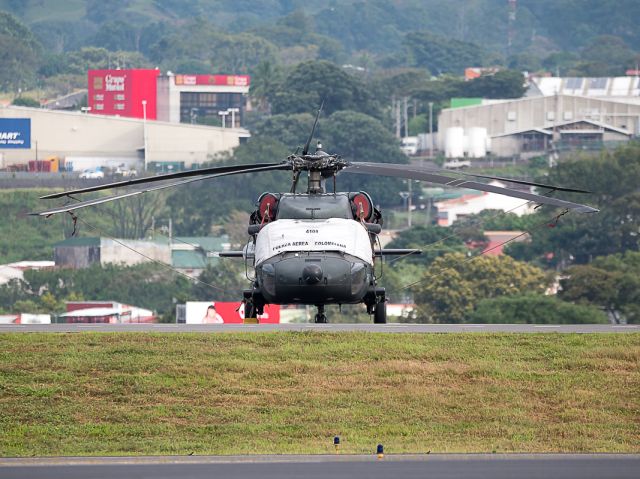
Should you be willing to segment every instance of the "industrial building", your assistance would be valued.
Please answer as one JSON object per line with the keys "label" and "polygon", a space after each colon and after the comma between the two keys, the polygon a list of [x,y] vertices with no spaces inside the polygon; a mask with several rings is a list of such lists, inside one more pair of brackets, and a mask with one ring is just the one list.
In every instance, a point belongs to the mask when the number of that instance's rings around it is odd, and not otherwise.
{"label": "industrial building", "polygon": [[609,143],[616,144],[640,135],[640,80],[636,77],[604,78],[561,78],[547,77],[533,81],[527,97],[511,100],[478,100],[473,104],[443,110],[439,117],[438,147],[449,157],[482,157],[488,151],[498,157],[509,157],[517,155],[525,157],[540,155],[552,151],[583,149],[600,149]]}
{"label": "industrial building", "polygon": [[[210,160],[218,154],[230,151],[251,135],[247,130],[240,128],[226,128],[129,118],[92,114],[10,106],[0,109],[0,137],[26,138],[20,145],[0,143],[0,168],[7,168],[13,165],[26,165],[31,160],[42,159],[53,156],[64,158],[67,166],[76,171],[101,167],[116,167],[123,164],[127,167],[142,170],[148,165],[165,163],[190,168]],[[16,120],[24,120],[15,127]]]}
{"label": "industrial building", "polygon": [[87,106],[77,112],[9,106],[0,109],[0,169],[20,169],[30,161],[60,158],[65,170],[80,171],[90,169],[121,167],[155,172],[196,167],[223,152],[229,152],[251,135],[243,127],[251,78],[246,75],[185,75],[168,72],[163,75],[158,69],[88,70]]}
{"label": "industrial building", "polygon": [[158,69],[136,69],[120,70],[111,69],[107,70],[89,70],[88,75],[88,104],[90,113],[180,123],[185,123],[237,127],[243,124],[250,84],[250,77],[246,75],[175,74],[169,71],[163,76]]}
{"label": "industrial building", "polygon": [[109,264],[115,264],[123,266],[130,266],[145,262],[154,261],[170,265],[178,271],[191,277],[198,277],[207,266],[214,266],[220,261],[215,252],[229,250],[231,246],[227,235],[223,235],[219,237],[189,237],[157,238],[153,240],[141,240],[101,238],[95,237],[72,237],[54,245],[54,259],[56,267],[63,267],[77,269],[86,268],[96,264],[104,265]]}

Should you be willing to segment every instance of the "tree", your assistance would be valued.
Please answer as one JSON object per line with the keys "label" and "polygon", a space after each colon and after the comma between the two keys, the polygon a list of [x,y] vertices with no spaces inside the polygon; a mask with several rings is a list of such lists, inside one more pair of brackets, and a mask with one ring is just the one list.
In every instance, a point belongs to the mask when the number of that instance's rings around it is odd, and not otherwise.
{"label": "tree", "polygon": [[90,20],[96,23],[101,23],[119,16],[124,16],[124,10],[131,5],[132,0],[87,0],[86,5],[86,17]]}
{"label": "tree", "polygon": [[273,112],[286,114],[297,113],[307,113],[318,108],[324,100],[324,114],[328,115],[341,110],[351,110],[376,117],[380,116],[379,107],[373,96],[365,84],[357,78],[348,74],[341,68],[326,61],[307,61],[299,64],[288,74],[273,98],[272,103]]}
{"label": "tree", "polygon": [[269,138],[277,141],[287,146],[290,152],[294,151],[296,147],[304,145],[312,129],[314,118],[310,113],[302,113],[300,114],[286,114],[271,115],[256,123],[256,124],[251,132],[259,138]]}
{"label": "tree", "polygon": [[39,108],[40,106],[40,102],[30,97],[27,97],[19,96],[12,101],[12,105],[18,106],[22,106],[34,108]]}
{"label": "tree", "polygon": [[240,260],[224,259],[214,266],[209,266],[203,271],[199,277],[200,282],[194,283],[192,290],[192,297],[197,300],[204,301],[210,301],[213,299],[220,301],[237,301],[241,299],[243,290],[249,287],[250,284],[245,275],[245,269],[244,262]]}
{"label": "tree", "polygon": [[568,301],[591,304],[602,308],[619,323],[622,317],[630,323],[640,322],[640,253],[628,251],[625,253],[596,258],[591,265],[578,265],[570,267],[565,273],[566,277],[561,282],[562,290],[560,294],[561,298]]}
{"label": "tree", "polygon": [[413,248],[422,250],[422,255],[412,255],[408,256],[401,261],[407,263],[417,264],[425,267],[431,264],[436,258],[448,253],[465,253],[467,249],[463,241],[451,229],[432,225],[427,226],[415,226],[411,228],[400,232],[396,238],[387,245],[387,248],[411,249]]}
{"label": "tree", "polygon": [[[255,202],[261,193],[268,191],[278,192],[288,188],[289,173],[281,172],[263,172],[258,174],[231,175],[223,179],[215,179],[194,183],[187,188],[175,188],[167,201],[177,234],[186,235],[205,235],[210,234],[212,226],[223,223],[232,211],[237,210],[248,212],[252,211]],[[228,164],[238,164],[279,161],[287,157],[292,151],[280,142],[271,138],[259,135],[255,135],[245,144],[239,146],[232,157],[216,163],[216,167]]]}
{"label": "tree", "polygon": [[213,54],[210,60],[214,71],[219,73],[236,74],[244,73],[245,74],[262,62],[275,62],[277,49],[273,44],[266,40],[257,36],[245,33],[232,36],[228,35],[224,36],[214,45]]}
{"label": "tree", "polygon": [[640,144],[632,142],[611,152],[603,152],[597,157],[577,157],[570,161],[564,161],[550,170],[549,176],[539,179],[549,184],[569,185],[593,192],[587,197],[578,193],[561,193],[558,197],[572,201],[589,203],[601,209],[597,214],[569,214],[560,218],[558,222],[551,221],[552,213],[546,208],[540,208],[536,214],[540,223],[547,219],[551,227],[538,228],[531,232],[531,241],[530,245],[515,244],[506,249],[507,253],[518,259],[530,260],[537,259],[541,264],[563,268],[571,262],[582,264],[589,263],[594,257],[640,250],[640,194],[637,190],[637,185],[640,181]]}
{"label": "tree", "polygon": [[[396,139],[378,120],[362,113],[351,111],[339,111],[334,113],[321,123],[318,136],[321,140],[325,151],[336,153],[349,160],[356,161],[402,163],[407,163],[407,157],[401,153]],[[386,177],[378,177],[370,175],[344,174],[339,174],[338,183],[340,191],[355,191],[364,190],[369,192],[376,204],[392,205],[400,203],[401,199],[398,193],[404,189],[402,180]]]}
{"label": "tree", "polygon": [[278,86],[282,80],[283,76],[283,72],[278,66],[271,62],[264,60],[251,70],[251,80],[250,95],[256,102],[258,109],[267,113],[271,113],[271,105],[272,97],[278,89]]}
{"label": "tree", "polygon": [[435,259],[426,271],[422,282],[413,289],[420,322],[455,323],[465,322],[480,300],[508,295],[543,292],[548,282],[546,275],[541,269],[505,256],[479,256],[471,260],[459,253],[450,253]]}
{"label": "tree", "polygon": [[339,40],[348,52],[366,51],[379,52],[392,52],[398,49],[401,43],[403,27],[412,28],[403,22],[403,12],[393,3],[377,0],[349,2],[332,2],[325,8],[315,15],[315,22],[318,32]]}
{"label": "tree", "polygon": [[472,43],[454,40],[424,32],[414,32],[406,34],[404,45],[408,50],[411,64],[416,67],[424,67],[435,74],[448,73],[455,73],[460,74],[468,65],[483,66],[486,53],[478,46]]}
{"label": "tree", "polygon": [[541,324],[581,324],[608,323],[607,319],[602,311],[592,306],[571,304],[552,296],[526,294],[524,295],[508,296],[481,300],[474,311],[469,316],[469,322],[474,323]]}
{"label": "tree", "polygon": [[153,193],[148,194],[143,194],[113,202],[111,206],[112,212],[112,217],[115,233],[118,238],[143,239],[152,226],[153,218],[159,216],[164,208],[165,198],[164,194]]}
{"label": "tree", "polygon": [[514,70],[503,70],[491,75],[485,75],[465,83],[461,89],[462,96],[471,97],[479,97],[501,99],[519,98],[523,96],[526,90],[524,83],[525,80],[521,72]]}
{"label": "tree", "polygon": [[28,28],[11,14],[0,11],[0,66],[0,90],[5,91],[29,87],[35,82],[35,74],[42,51],[42,47]]}
{"label": "tree", "polygon": [[144,263],[139,265],[127,267],[112,265],[101,266],[97,265],[78,270],[64,269],[33,271],[25,271],[25,281],[19,284],[20,292],[16,291],[16,284],[11,285],[8,292],[6,285],[0,286],[0,299],[6,294],[12,294],[17,301],[12,308],[14,312],[21,312],[19,308],[24,307],[18,302],[24,300],[36,305],[39,311],[50,313],[60,313],[65,301],[83,298],[103,300],[111,300],[155,310],[162,316],[173,316],[176,302],[183,302],[191,297],[191,285],[188,280],[160,265],[151,263]]}
{"label": "tree", "polygon": [[140,47],[140,39],[141,33],[137,27],[127,22],[120,20],[113,20],[102,24],[90,43],[95,46],[105,48],[111,51],[139,51]]}

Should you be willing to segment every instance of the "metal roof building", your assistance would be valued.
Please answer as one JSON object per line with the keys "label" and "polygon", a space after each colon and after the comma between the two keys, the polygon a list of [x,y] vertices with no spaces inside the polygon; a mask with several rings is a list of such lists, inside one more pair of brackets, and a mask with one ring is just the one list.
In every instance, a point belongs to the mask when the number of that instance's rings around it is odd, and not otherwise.
{"label": "metal roof building", "polygon": [[546,153],[551,149],[599,149],[610,142],[623,142],[640,135],[640,102],[638,98],[618,97],[597,98],[588,96],[569,95],[564,93],[550,96],[531,96],[523,98],[460,108],[451,108],[443,110],[439,117],[438,146],[444,151],[446,134],[449,128],[461,128],[466,132],[473,128],[485,128],[491,141],[491,152],[498,157],[505,157],[517,155],[534,156]]}

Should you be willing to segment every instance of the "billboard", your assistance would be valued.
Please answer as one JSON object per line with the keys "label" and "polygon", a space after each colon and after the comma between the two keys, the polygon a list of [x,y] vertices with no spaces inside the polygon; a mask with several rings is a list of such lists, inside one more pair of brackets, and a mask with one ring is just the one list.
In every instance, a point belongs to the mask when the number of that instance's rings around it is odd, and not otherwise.
{"label": "billboard", "polygon": [[109,69],[105,70],[88,70],[88,105],[92,114],[100,114],[136,118],[153,120],[157,118],[157,81],[160,71],[155,69],[130,69],[126,70]]}
{"label": "billboard", "polygon": [[[243,323],[244,315],[244,304],[240,302],[186,302],[185,317],[187,324],[204,324]],[[266,305],[264,309],[264,314],[258,317],[261,323],[280,323],[280,305]]]}
{"label": "billboard", "polygon": [[31,149],[31,119],[19,118],[0,118],[0,148],[5,149]]}

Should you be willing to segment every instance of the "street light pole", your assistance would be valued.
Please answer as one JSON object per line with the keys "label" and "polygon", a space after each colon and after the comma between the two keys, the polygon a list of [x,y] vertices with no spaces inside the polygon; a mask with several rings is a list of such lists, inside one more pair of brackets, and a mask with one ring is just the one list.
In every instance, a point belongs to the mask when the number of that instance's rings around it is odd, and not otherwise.
{"label": "street light pole", "polygon": [[408,227],[411,228],[412,226],[412,180],[408,178],[408,194],[409,192],[408,199]]}
{"label": "street light pole", "polygon": [[146,109],[147,101],[142,99],[143,117],[143,132],[144,154],[144,169],[145,173],[147,171],[148,157],[148,151],[147,128],[147,113]]}
{"label": "street light pole", "polygon": [[225,128],[226,126],[226,117],[229,113],[229,111],[219,111],[218,114],[222,119],[222,128]]}
{"label": "street light pole", "polygon": [[433,158],[434,151],[433,130],[433,102],[428,102],[429,108],[429,129],[430,137],[429,135],[430,149],[429,147],[430,153],[430,158]]}
{"label": "street light pole", "polygon": [[235,114],[240,112],[239,108],[230,108],[226,110],[228,111],[227,112],[231,113],[231,128],[235,128]]}

